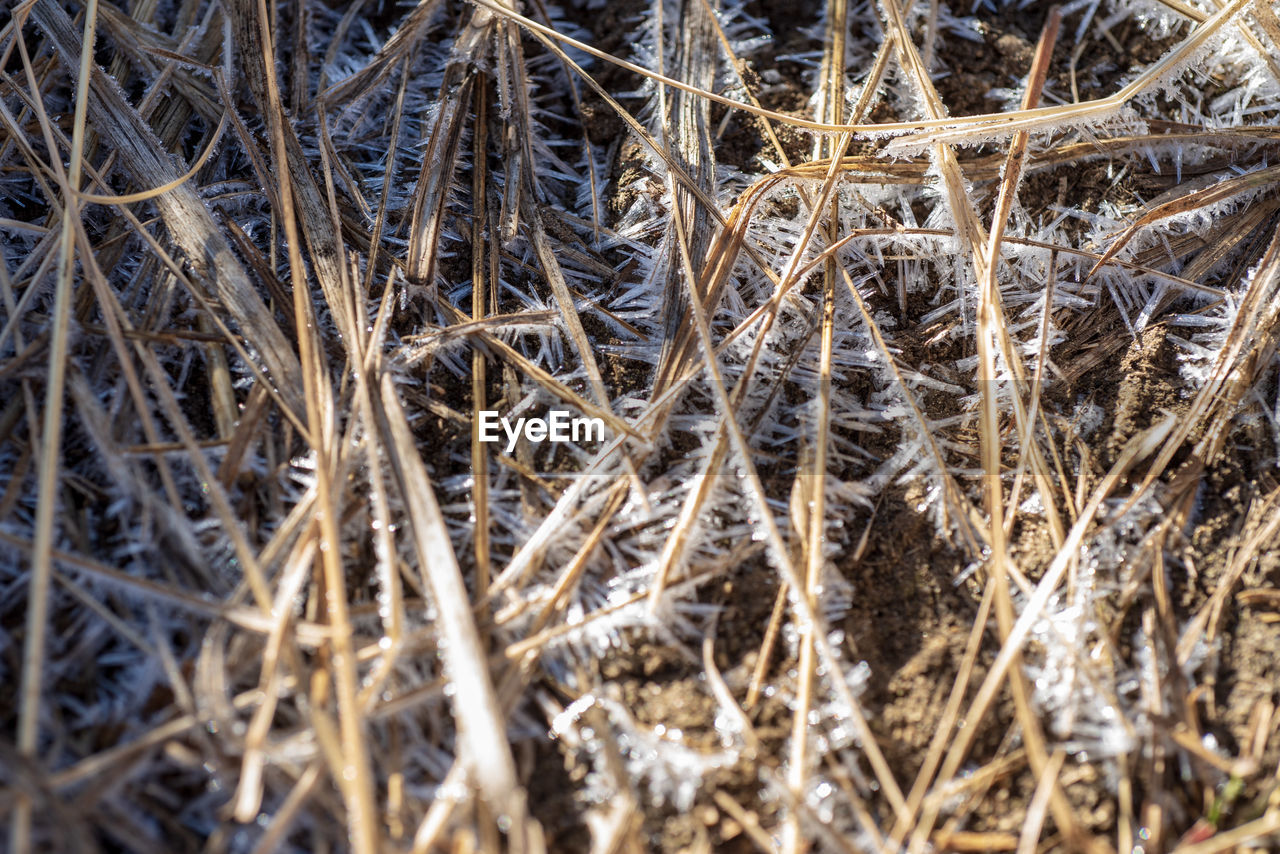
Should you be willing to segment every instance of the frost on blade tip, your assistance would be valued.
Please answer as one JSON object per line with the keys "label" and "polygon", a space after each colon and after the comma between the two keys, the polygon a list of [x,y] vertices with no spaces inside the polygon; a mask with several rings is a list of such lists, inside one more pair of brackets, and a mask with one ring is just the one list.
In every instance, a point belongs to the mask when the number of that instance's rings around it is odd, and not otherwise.
{"label": "frost on blade tip", "polygon": [[1135,661],[1131,664],[1118,656],[1097,654],[1112,597],[1133,580],[1127,577],[1131,565],[1149,555],[1142,545],[1149,531],[1165,515],[1161,504],[1147,496],[1125,515],[1099,528],[1083,545],[1079,569],[1071,586],[1053,596],[1032,629],[1030,650],[1024,666],[1033,687],[1033,701],[1049,718],[1051,734],[1074,750],[1083,750],[1102,758],[1130,752],[1138,739],[1148,734],[1153,723],[1147,713],[1149,697],[1142,689],[1143,684],[1170,686],[1162,677],[1153,682],[1151,668],[1156,666],[1148,641],[1134,645]]}
{"label": "frost on blade tip", "polygon": [[[682,731],[660,724],[650,727],[636,721],[624,704],[610,698],[587,694],[556,717],[552,735],[561,737],[572,732],[572,743],[592,764],[602,780],[608,773],[602,739],[583,718],[592,706],[604,713],[600,718],[611,728],[610,739],[616,744],[627,771],[627,780],[642,786],[653,806],[669,805],[680,811],[688,810],[704,787],[707,775],[716,770],[733,766],[738,762],[739,754],[735,749],[703,752],[684,745]],[[611,795],[606,788],[596,796],[602,799]]]}
{"label": "frost on blade tip", "polygon": [[957,121],[955,125],[904,135],[901,130],[869,131],[864,134],[870,139],[890,139],[884,150],[887,155],[898,157],[919,156],[926,154],[933,145],[940,141],[963,148],[991,143],[1005,143],[1017,132],[1024,131],[1034,135],[1072,131],[1085,136],[1106,136],[1130,130],[1136,132],[1145,128],[1131,106],[1096,105],[1061,116],[1053,116],[1029,121],[1021,120],[1015,125],[999,117],[993,117],[978,123]]}

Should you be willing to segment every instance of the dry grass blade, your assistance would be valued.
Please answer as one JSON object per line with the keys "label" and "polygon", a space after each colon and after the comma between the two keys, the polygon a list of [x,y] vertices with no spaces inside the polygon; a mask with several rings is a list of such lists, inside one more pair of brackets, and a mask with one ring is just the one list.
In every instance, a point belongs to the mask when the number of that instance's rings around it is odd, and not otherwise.
{"label": "dry grass blade", "polygon": [[[64,386],[66,375],[75,243],[75,220],[81,213],[75,197],[81,181],[97,8],[93,1],[88,7],[79,57],[71,161],[66,175],[61,174],[63,209],[59,246],[53,328],[49,343],[50,358],[43,418],[38,483],[38,502],[22,664],[22,677],[16,746],[23,759],[35,760],[38,745],[49,610],[49,592],[53,570],[53,547],[58,496]],[[10,830],[10,848],[17,854],[32,852],[30,800],[21,796],[14,808]]]}
{"label": "dry grass blade", "polygon": [[1087,276],[1092,277],[1131,241],[1141,230],[1158,221],[1208,207],[1241,194],[1265,188],[1280,180],[1280,167],[1269,167],[1243,175],[1225,179],[1212,186],[1160,204],[1132,222],[1112,243]]}
{"label": "dry grass blade", "polygon": [[[975,715],[980,718],[993,699],[1010,668],[1019,655],[1031,626],[1061,581],[1088,529],[1108,495],[1117,487],[1128,470],[1139,460],[1155,451],[1174,429],[1176,419],[1167,415],[1161,422],[1130,442],[1094,492],[1044,576],[1039,582],[1017,621],[1008,631],[999,654],[971,704],[971,717]],[[950,749],[940,771],[940,777],[945,780],[955,775],[964,756],[972,745],[972,736],[963,732]],[[916,825],[913,837],[917,842],[929,834],[935,815],[926,810],[923,819]]]}
{"label": "dry grass blade", "polygon": [[[296,355],[268,314],[254,287],[204,203],[188,184],[174,184],[180,177],[152,131],[124,99],[119,89],[95,72],[88,81],[87,109],[96,132],[108,140],[139,185],[146,187],[173,186],[154,201],[184,259],[201,285],[209,288],[228,311],[260,357],[264,370],[292,409],[303,410],[299,387],[300,371]],[[30,18],[50,37],[61,59],[69,68],[78,65],[82,54],[82,39],[76,35],[66,14],[49,0],[36,0],[28,6]]]}
{"label": "dry grass blade", "polygon": [[790,854],[1004,850],[1041,854],[1265,849],[1276,837],[1278,563],[1268,547],[1280,531],[1279,70],[1275,3],[1008,0],[798,4],[767,0],[307,2],[303,0],[24,0],[0,26],[0,671],[17,686],[0,700],[0,811],[11,850],[628,854],[757,850]]}
{"label": "dry grass blade", "polygon": [[441,630],[446,642],[446,670],[455,686],[456,721],[460,731],[467,774],[475,780],[489,806],[513,828],[514,837],[524,839],[521,850],[529,844],[529,819],[505,735],[505,718],[498,705],[480,638],[470,614],[469,598],[427,473],[420,459],[392,378],[385,376],[380,387],[379,418],[401,493],[407,496],[415,545],[423,578],[440,610]]}
{"label": "dry grass blade", "polygon": [[[240,9],[249,26],[240,30],[240,42],[249,70],[250,84],[268,117],[272,152],[279,181],[279,196],[288,252],[309,440],[316,462],[317,511],[315,529],[327,615],[333,630],[330,673],[335,685],[341,742],[339,760],[330,760],[331,773],[346,802],[352,845],[357,854],[371,854],[378,849],[380,833],[375,812],[372,773],[364,721],[357,702],[358,678],[340,551],[339,512],[331,484],[336,453],[329,368],[316,331],[315,315],[303,268],[299,219],[309,237],[328,223],[306,170],[295,163],[296,142],[291,146],[292,132],[286,132],[281,97],[275,74],[273,37],[265,2],[248,0]],[[326,229],[310,243],[311,255],[340,329],[346,328],[346,340],[355,345],[354,319],[346,309],[346,292],[334,275],[338,251]],[[244,819],[255,813],[258,799],[252,753],[246,760],[247,779],[239,809]],[[314,691],[313,701],[319,709],[324,705],[324,689]],[[262,714],[256,734],[262,736],[270,720]],[[306,176],[299,185],[293,182],[295,170]],[[272,679],[271,669],[264,665],[264,679]],[[295,215],[295,185],[300,203]]]}

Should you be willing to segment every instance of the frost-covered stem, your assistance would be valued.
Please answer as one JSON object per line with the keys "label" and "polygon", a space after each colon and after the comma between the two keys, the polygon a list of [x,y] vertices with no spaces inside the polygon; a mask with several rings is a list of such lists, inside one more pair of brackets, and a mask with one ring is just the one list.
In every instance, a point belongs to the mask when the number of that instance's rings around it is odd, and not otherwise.
{"label": "frost-covered stem", "polygon": [[[668,98],[667,87],[659,85],[658,92],[661,139],[669,148],[675,160],[697,188],[708,196],[714,197],[715,159],[710,133],[710,103],[685,89],[676,89]],[[715,84],[716,58],[715,30],[711,22],[713,11],[704,0],[683,0],[680,7],[679,38],[675,48],[675,75],[699,91],[711,89]],[[663,344],[655,387],[664,389],[681,366],[684,348],[680,346],[687,323],[688,305],[680,282],[681,264],[672,261],[668,268],[663,295]],[[703,268],[712,237],[711,214],[675,173],[667,172],[667,183],[673,206],[680,208],[689,241],[690,269],[696,272]],[[660,72],[665,62],[661,10],[664,0],[655,0],[656,42]],[[689,282],[690,289],[699,286],[696,279]],[[666,239],[670,242],[672,236],[670,228]]]}
{"label": "frost-covered stem", "polygon": [[[380,843],[373,789],[373,777],[363,719],[358,705],[358,672],[348,608],[345,575],[342,568],[338,510],[330,477],[336,456],[333,401],[326,361],[316,334],[315,315],[300,248],[302,240],[296,215],[287,141],[283,126],[283,109],[274,62],[274,44],[266,0],[258,0],[256,12],[264,73],[265,95],[273,157],[277,170],[282,219],[287,243],[307,424],[316,458],[316,515],[327,612],[332,631],[330,664],[336,688],[343,768],[337,770],[335,782],[345,799],[354,851],[358,854],[375,854]],[[336,313],[342,301],[332,300]]]}
{"label": "frost-covered stem", "polygon": [[[751,449],[733,415],[733,410],[716,355],[716,349],[710,333],[705,307],[696,288],[690,288],[690,307],[697,338],[705,354],[712,388],[733,448],[746,475],[745,480],[760,515],[760,523],[764,528],[768,554],[785,581],[799,591],[805,588],[803,579],[790,558],[754,465]],[[859,703],[845,680],[837,677],[832,680],[838,698],[848,706],[854,728],[885,795],[895,813],[905,815],[906,805],[901,790],[868,725]],[[795,617],[800,625],[813,624],[815,628],[813,635],[818,659],[834,673],[839,673],[839,662],[822,630],[824,622],[814,608],[809,607],[806,597],[796,596],[795,601]],[[851,286],[846,270],[840,269],[845,281]],[[683,227],[677,219],[678,229]]]}
{"label": "frost-covered stem", "polygon": [[[980,441],[990,527],[991,560],[989,582],[995,584],[995,606],[1001,643],[1007,642],[1014,622],[1014,612],[1009,586],[1009,566],[1003,508],[1003,486],[1000,474],[1001,448],[993,339],[997,336],[1005,337],[996,280],[1003,235],[1013,206],[1028,141],[1028,132],[1018,131],[1011,143],[982,263],[979,268],[978,342],[981,406]],[[1080,832],[1071,807],[1056,780],[1056,773],[1046,750],[1040,724],[1031,703],[1030,690],[1022,670],[1020,650],[1015,650],[1009,680],[1015,703],[1015,713],[1023,734],[1030,765],[1043,784],[1047,778],[1049,806],[1063,833],[1087,850],[1093,846]],[[1039,98],[1049,57],[1060,25],[1060,11],[1055,7],[1050,13],[1042,34],[1022,107],[1028,110]],[[1023,444],[1034,448],[1033,425],[1024,424]],[[1047,510],[1053,502],[1052,492],[1042,483],[1043,501]]]}
{"label": "frost-covered stem", "polygon": [[[980,720],[985,716],[1015,662],[1034,624],[1038,621],[1069,567],[1077,559],[1086,534],[1106,499],[1121,482],[1134,463],[1155,451],[1173,430],[1177,419],[1171,414],[1131,440],[1121,452],[1117,460],[1096,488],[1008,634],[970,706],[969,720]],[[938,778],[945,781],[954,778],[972,745],[979,727],[968,727],[958,732],[948,751]],[[923,850],[938,817],[940,803],[931,803],[924,811],[913,832],[911,850]]]}
{"label": "frost-covered stem", "polygon": [[374,403],[375,389],[371,387],[371,378],[379,376],[387,323],[390,316],[389,301],[395,290],[392,279],[386,283],[376,325],[370,327],[365,301],[358,298],[352,301],[357,313],[357,328],[370,331],[358,345],[364,348],[361,366],[353,380],[368,467],[370,505],[374,532],[373,544],[379,590],[379,608],[385,644],[379,667],[362,686],[360,698],[361,708],[368,708],[372,697],[376,696],[392,673],[400,654],[405,621],[403,587],[397,561],[392,510],[384,473],[385,456]]}
{"label": "frost-covered stem", "polygon": [[[978,271],[983,290],[988,294],[988,308],[998,320],[1004,320],[996,278],[1004,236],[1024,167],[1029,135],[1025,130],[1014,134],[1005,162],[1000,190],[984,255],[984,268]],[[1039,409],[1039,382],[1033,386],[1032,412],[1029,416],[1018,388],[1014,388],[1011,397],[1023,455],[1028,460],[1042,500],[1054,546],[1061,547],[1064,529],[1056,504],[1047,465],[1035,439],[1035,413]],[[1021,106],[1029,110],[1039,102],[1060,28],[1062,11],[1055,5],[1050,11],[1037,44]],[[997,322],[993,328],[1006,363],[1020,384],[1024,375],[1021,358],[1003,322]],[[1044,318],[1047,325],[1052,306],[1050,293],[1046,293]],[[994,388],[984,386],[983,393],[994,392]],[[1010,512],[1006,524],[1011,524],[1014,512]]]}
{"label": "frost-covered stem", "polygon": [[[808,490],[808,530],[800,532],[805,538],[806,575],[804,589],[795,591],[795,595],[805,597],[810,609],[817,611],[824,557],[826,471],[830,437],[831,369],[833,343],[835,282],[838,277],[835,257],[829,257],[824,268],[820,341],[819,386],[816,432]],[[804,803],[808,776],[807,757],[809,720],[815,677],[814,623],[810,622],[800,627],[799,684],[793,720],[788,785],[798,805]],[[836,125],[841,122],[844,93],[844,67],[848,8],[845,0],[830,0],[826,15],[828,36],[823,66],[824,74],[820,92],[824,117]],[[784,850],[789,854],[798,854],[806,848],[798,811],[793,809],[788,816],[784,837]],[[828,209],[821,203],[814,209],[811,222],[815,224],[825,211],[830,217],[827,232],[828,243],[835,242],[839,219],[839,203],[833,198]],[[834,169],[851,139],[843,134],[838,143],[825,139],[819,141],[820,153],[830,157]],[[838,176],[833,170],[828,176],[822,197],[825,202]],[[830,674],[833,679],[843,678],[838,671]],[[793,265],[799,261],[798,251],[793,257]]]}
{"label": "frost-covered stem", "polygon": [[[479,321],[485,317],[489,282],[489,261],[496,256],[496,249],[486,242],[486,224],[491,225],[488,215],[485,158],[487,154],[487,108],[486,87],[482,84],[476,91],[476,116],[473,141],[472,228],[471,238],[472,266],[472,320]],[[475,596],[479,600],[487,595],[491,574],[490,557],[489,478],[488,453],[480,440],[480,430],[471,430],[471,449],[474,519]],[[471,386],[473,423],[479,423],[479,412],[486,408],[486,357],[483,348],[473,348]]]}
{"label": "frost-covered stem", "polygon": [[472,607],[443,517],[391,375],[384,373],[381,379],[381,419],[386,445],[393,458],[401,494],[407,507],[420,572],[436,606],[446,675],[454,686],[453,709],[458,735],[458,757],[488,805],[512,821],[513,835],[522,834],[527,816],[523,791],[519,786],[505,724],[472,613]]}
{"label": "frost-covered stem", "polygon": [[[17,748],[21,756],[34,761],[37,753],[50,587],[52,572],[62,422],[74,262],[75,221],[81,211],[77,195],[83,172],[83,153],[97,16],[97,0],[89,0],[86,11],[77,83],[70,165],[64,176],[58,163],[57,171],[63,180],[63,214],[60,228],[55,293],[49,347],[49,364],[37,479],[38,499],[28,596],[18,717]],[[27,854],[31,849],[31,801],[21,793],[14,807],[9,846],[15,854]]]}

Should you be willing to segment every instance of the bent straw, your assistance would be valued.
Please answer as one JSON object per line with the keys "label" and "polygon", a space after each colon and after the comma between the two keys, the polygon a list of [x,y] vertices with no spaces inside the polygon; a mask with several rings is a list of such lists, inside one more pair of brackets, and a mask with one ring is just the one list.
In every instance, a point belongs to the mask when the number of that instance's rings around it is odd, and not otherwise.
{"label": "bent straw", "polygon": [[668,86],[699,95],[719,104],[784,124],[819,132],[881,135],[908,134],[890,144],[888,153],[899,154],[908,149],[941,142],[954,143],[1010,134],[1020,130],[1034,131],[1042,128],[1100,120],[1119,110],[1124,104],[1174,71],[1205,45],[1209,38],[1248,7],[1253,0],[1233,0],[1207,19],[1186,38],[1133,81],[1111,96],[1070,105],[1019,110],[1009,112],[876,124],[834,124],[804,119],[734,100],[649,70],[566,35],[489,0],[470,0],[474,4],[502,15],[533,32],[560,42],[604,61]]}

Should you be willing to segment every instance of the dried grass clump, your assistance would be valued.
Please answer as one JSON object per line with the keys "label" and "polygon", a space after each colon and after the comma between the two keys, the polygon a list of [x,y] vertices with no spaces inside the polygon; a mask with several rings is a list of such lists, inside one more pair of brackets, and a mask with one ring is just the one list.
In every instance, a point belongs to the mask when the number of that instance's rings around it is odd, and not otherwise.
{"label": "dried grass clump", "polygon": [[[1278,671],[1280,398],[1276,373],[1280,302],[1280,18],[1269,0],[1078,0],[1064,7],[828,2],[822,9],[737,0],[369,3],[23,0],[0,31],[0,679],[0,807],[9,851],[784,851],[1232,851],[1280,846]],[[554,407],[603,420],[603,441],[489,446],[473,430],[482,409],[533,415]],[[1036,42],[1000,41],[1017,73],[985,79],[1005,111],[952,113],[965,63],[993,20],[1022,21]],[[915,726],[895,725],[893,691],[926,685]],[[942,646],[893,634],[903,615]],[[887,600],[883,626],[862,605]],[[1151,57],[1123,68],[1132,43]]]}

